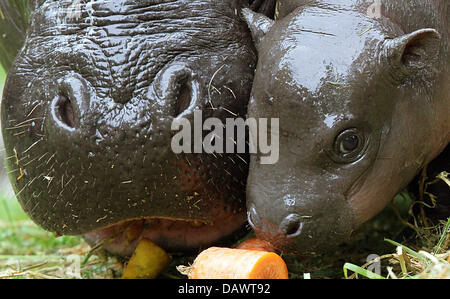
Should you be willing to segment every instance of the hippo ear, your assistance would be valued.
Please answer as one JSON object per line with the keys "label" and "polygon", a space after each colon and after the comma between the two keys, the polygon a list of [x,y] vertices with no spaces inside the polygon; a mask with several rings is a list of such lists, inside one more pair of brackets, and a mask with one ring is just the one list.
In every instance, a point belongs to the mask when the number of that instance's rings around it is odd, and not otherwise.
{"label": "hippo ear", "polygon": [[434,29],[426,28],[428,29],[421,29],[388,41],[387,46],[387,54],[393,66],[398,68],[406,76],[410,75],[432,64],[436,59],[438,57],[440,45],[440,34]]}
{"label": "hippo ear", "polygon": [[259,49],[259,45],[266,34],[272,26],[274,22],[273,20],[260,13],[257,13],[245,7],[242,11],[242,15],[244,19],[248,25],[252,34],[253,39],[255,43],[256,48]]}

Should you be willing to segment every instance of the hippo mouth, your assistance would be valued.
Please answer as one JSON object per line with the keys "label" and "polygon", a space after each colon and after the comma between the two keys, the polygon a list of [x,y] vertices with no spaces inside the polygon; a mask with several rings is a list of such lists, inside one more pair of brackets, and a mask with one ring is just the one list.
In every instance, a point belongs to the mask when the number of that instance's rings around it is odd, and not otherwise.
{"label": "hippo mouth", "polygon": [[159,217],[151,217],[125,220],[115,224],[86,233],[82,237],[94,248],[101,247],[114,255],[125,256],[130,256],[134,251],[137,245],[142,238],[148,239],[154,242],[166,250],[172,252],[185,252],[208,246],[216,242],[224,241],[231,236],[237,236],[236,232],[240,230],[245,231],[245,215],[235,214],[217,220],[213,223],[198,220],[184,219],[174,219]]}

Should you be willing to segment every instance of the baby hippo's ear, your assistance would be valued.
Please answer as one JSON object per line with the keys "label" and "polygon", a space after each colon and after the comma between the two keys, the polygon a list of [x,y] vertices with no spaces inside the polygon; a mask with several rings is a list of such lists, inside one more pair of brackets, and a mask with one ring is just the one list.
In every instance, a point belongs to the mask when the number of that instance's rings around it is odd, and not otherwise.
{"label": "baby hippo's ear", "polygon": [[413,32],[390,40],[386,43],[385,47],[387,51],[387,55],[391,66],[398,70],[403,76],[409,76],[422,69],[430,67],[438,58],[440,47],[440,34],[435,29],[429,28],[421,29]]}
{"label": "baby hippo's ear", "polygon": [[249,27],[256,47],[258,49],[260,43],[266,34],[272,26],[274,22],[273,20],[260,13],[257,13],[245,7],[242,11],[242,15]]}

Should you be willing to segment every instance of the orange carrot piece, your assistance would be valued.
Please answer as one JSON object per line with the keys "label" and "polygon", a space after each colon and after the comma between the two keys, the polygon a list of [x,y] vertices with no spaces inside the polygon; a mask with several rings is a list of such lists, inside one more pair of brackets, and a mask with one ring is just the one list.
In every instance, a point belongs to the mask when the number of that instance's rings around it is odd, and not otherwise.
{"label": "orange carrot piece", "polygon": [[275,252],[275,250],[273,246],[268,242],[267,241],[256,238],[250,238],[241,243],[240,245],[235,248],[239,249],[256,250],[271,252]]}
{"label": "orange carrot piece", "polygon": [[258,250],[236,249],[216,247],[211,247],[201,252],[194,261],[189,274],[189,279],[288,279],[288,272],[286,264],[280,256],[272,252],[266,252]]}

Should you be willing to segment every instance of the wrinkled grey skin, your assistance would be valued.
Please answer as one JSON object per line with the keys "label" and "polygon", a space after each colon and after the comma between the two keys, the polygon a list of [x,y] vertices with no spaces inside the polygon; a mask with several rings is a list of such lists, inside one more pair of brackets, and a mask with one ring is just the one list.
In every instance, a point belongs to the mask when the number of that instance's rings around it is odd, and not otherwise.
{"label": "wrinkled grey skin", "polygon": [[[202,109],[204,118],[245,117],[256,60],[256,53],[249,30],[239,13],[250,1],[182,0],[174,1],[139,0],[81,1],[81,11],[72,6],[74,1],[36,1],[24,44],[9,72],[2,100],[2,124],[7,160],[9,175],[18,199],[26,213],[40,226],[57,234],[82,235],[91,243],[103,242],[106,249],[119,255],[130,255],[140,238],[150,238],[167,250],[189,250],[208,245],[231,235],[241,229],[246,220],[245,199],[245,186],[248,169],[247,156],[194,154],[177,155],[171,150],[172,120],[183,117],[192,121],[194,109]],[[251,7],[263,11],[274,9],[264,1],[259,1]]]}
{"label": "wrinkled grey skin", "polygon": [[407,185],[418,172],[447,146],[450,140],[449,15],[449,1],[383,1],[381,19],[367,14],[371,2],[350,0],[330,1],[281,1],[278,5],[276,22],[250,11],[245,11],[245,17],[254,36],[259,56],[248,112],[249,117],[280,118],[280,158],[277,164],[265,165],[258,163],[260,155],[252,155],[247,188],[247,201],[249,221],[259,237],[268,240],[281,250],[303,254],[313,254],[328,250],[347,239],[357,227],[381,211],[394,196]]}

